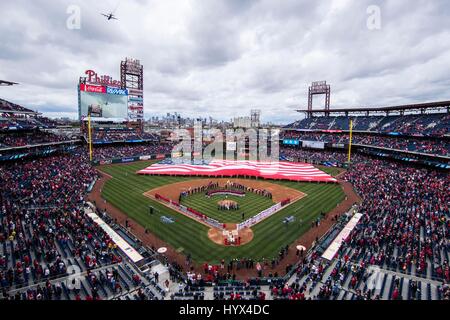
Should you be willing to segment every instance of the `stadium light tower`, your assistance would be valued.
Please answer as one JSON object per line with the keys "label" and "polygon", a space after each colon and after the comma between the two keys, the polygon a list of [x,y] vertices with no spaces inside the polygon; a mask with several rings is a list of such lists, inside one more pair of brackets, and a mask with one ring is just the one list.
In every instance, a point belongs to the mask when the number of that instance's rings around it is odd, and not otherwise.
{"label": "stadium light tower", "polygon": [[331,89],[330,85],[328,85],[326,81],[315,81],[317,82],[312,82],[312,84],[309,88],[308,95],[308,115],[309,117],[312,113],[313,97],[315,95],[325,95],[325,112],[326,110],[325,116],[329,116],[330,105]]}
{"label": "stadium light tower", "polygon": [[88,115],[88,136],[89,152],[89,156],[91,162],[93,158],[92,138],[91,125],[91,110],[89,110]]}
{"label": "stadium light tower", "polygon": [[144,88],[143,84],[144,78],[143,71],[143,67],[140,62],[140,60],[127,58],[123,62],[122,60],[120,66],[121,82],[122,88],[128,90],[128,115],[130,119],[138,123],[141,130],[143,130],[144,118]]}

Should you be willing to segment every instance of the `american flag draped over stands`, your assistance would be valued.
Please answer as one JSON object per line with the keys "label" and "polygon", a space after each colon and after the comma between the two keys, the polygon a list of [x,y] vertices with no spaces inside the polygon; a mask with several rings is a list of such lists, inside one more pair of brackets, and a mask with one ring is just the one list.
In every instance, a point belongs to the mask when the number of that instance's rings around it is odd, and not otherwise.
{"label": "american flag draped over stands", "polygon": [[294,181],[317,182],[338,182],[335,178],[316,168],[312,164],[285,162],[266,162],[246,161],[212,160],[211,162],[203,164],[197,164],[168,161],[157,163],[137,172],[138,174],[149,175],[165,175],[188,176],[208,176],[221,177],[246,176],[259,177],[267,179],[288,180]]}

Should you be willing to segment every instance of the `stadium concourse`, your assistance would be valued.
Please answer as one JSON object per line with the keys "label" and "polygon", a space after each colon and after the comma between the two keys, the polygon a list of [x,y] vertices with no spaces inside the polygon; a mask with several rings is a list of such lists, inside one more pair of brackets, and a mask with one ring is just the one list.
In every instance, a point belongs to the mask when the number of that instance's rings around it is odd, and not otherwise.
{"label": "stadium concourse", "polygon": [[[205,264],[200,268],[190,269],[188,258],[186,264],[164,259],[155,248],[148,247],[129,230],[127,219],[123,225],[107,211],[100,210],[86,199],[99,177],[95,168],[88,160],[87,149],[82,139],[76,141],[46,132],[47,126],[16,105],[3,103],[7,108],[8,120],[1,120],[0,207],[0,273],[1,299],[28,300],[168,299],[187,300],[259,300],[278,299],[301,300],[367,300],[372,299],[395,300],[450,300],[449,231],[450,179],[443,158],[409,154],[417,160],[410,162],[399,159],[395,150],[384,156],[366,147],[356,148],[351,163],[339,178],[353,185],[361,200],[352,210],[333,221],[333,226],[321,236],[309,250],[280,250],[280,259],[275,262],[278,272],[271,265],[249,260],[225,261],[218,265]],[[357,119],[357,124],[374,131],[378,128],[384,133],[394,130],[413,133],[422,132],[433,135],[436,142],[442,142],[447,151],[448,115],[434,116],[408,116],[384,119]],[[344,151],[330,148],[318,150],[282,146],[281,157],[287,160],[344,166],[346,155]],[[127,145],[111,144],[100,152],[103,159],[141,154],[143,145]],[[361,214],[359,221],[330,259],[324,256],[339,234],[351,220],[355,211]],[[295,128],[308,129],[312,127],[330,128],[349,119],[324,118],[295,123]],[[158,153],[166,151],[168,147],[161,140],[151,141],[153,148],[148,150]],[[241,268],[251,271],[256,275],[239,281],[235,277]],[[295,264],[286,264],[285,255],[295,255]],[[9,130],[18,124],[22,125],[20,132]],[[400,135],[397,141],[408,144]]]}

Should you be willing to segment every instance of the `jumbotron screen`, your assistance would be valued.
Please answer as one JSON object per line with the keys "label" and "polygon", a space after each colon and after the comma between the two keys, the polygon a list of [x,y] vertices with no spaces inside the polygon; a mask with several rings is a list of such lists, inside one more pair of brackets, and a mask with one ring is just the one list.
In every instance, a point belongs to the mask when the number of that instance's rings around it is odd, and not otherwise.
{"label": "jumbotron screen", "polygon": [[111,118],[128,119],[128,93],[126,89],[103,86],[80,84],[79,90],[80,90],[79,114],[80,120],[88,116],[89,110],[91,110],[91,117],[102,118],[106,119]]}

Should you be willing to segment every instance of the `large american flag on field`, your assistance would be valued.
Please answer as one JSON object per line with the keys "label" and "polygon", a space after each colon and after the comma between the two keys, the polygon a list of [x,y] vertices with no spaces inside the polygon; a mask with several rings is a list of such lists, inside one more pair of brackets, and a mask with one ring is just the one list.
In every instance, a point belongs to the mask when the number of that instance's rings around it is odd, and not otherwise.
{"label": "large american flag on field", "polygon": [[178,163],[168,160],[154,164],[136,173],[146,175],[163,175],[186,176],[202,176],[225,177],[248,176],[269,179],[298,181],[315,182],[338,182],[335,178],[316,168],[312,164],[287,162],[266,162],[246,161],[212,160],[211,162],[202,164],[182,163]]}

